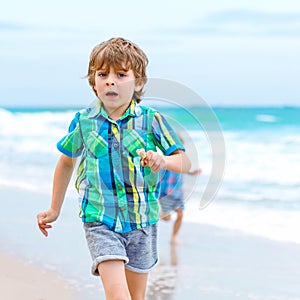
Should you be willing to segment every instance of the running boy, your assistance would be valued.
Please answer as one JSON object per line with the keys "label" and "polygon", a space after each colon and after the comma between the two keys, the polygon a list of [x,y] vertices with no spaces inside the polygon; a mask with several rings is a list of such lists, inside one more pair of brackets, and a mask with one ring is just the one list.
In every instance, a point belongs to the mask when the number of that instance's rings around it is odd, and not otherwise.
{"label": "running boy", "polygon": [[[79,111],[71,122],[68,134],[58,142],[57,147],[62,153],[58,161],[54,175],[51,208],[38,214],[38,225],[42,233],[47,237],[50,224],[58,218],[73,170],[76,158],[79,158],[76,180],[75,184],[79,194],[81,216],[84,226],[87,241],[92,258],[92,273],[101,277],[107,299],[145,299],[148,272],[157,264],[157,223],[159,219],[159,207],[158,203],[159,187],[158,172],[163,169],[179,172],[188,172],[191,164],[177,135],[158,111],[139,105],[146,80],[146,67],[149,61],[143,51],[135,44],[122,38],[113,38],[96,46],[91,53],[87,78],[97,97],[97,101],[87,109]],[[145,149],[146,155],[142,160],[137,153],[137,149]],[[162,151],[156,151],[157,147]]]}

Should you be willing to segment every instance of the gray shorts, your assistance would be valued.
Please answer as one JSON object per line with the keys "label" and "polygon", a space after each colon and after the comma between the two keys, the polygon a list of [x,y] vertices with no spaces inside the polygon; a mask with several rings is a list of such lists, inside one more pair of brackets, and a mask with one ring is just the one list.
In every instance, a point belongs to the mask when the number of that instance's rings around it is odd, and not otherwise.
{"label": "gray shorts", "polygon": [[99,263],[109,260],[123,260],[125,263],[125,268],[136,273],[147,273],[156,266],[158,262],[157,245],[157,224],[152,225],[144,228],[125,233],[118,233],[111,230],[103,223],[94,222],[90,223],[84,223],[84,227],[87,243],[93,260],[92,267],[92,274],[98,276],[98,267]]}
{"label": "gray shorts", "polygon": [[183,199],[174,199],[173,197],[166,195],[168,196],[164,196],[159,199],[160,209],[161,207],[161,212],[164,214],[168,214],[174,211],[181,210],[183,211],[185,207]]}

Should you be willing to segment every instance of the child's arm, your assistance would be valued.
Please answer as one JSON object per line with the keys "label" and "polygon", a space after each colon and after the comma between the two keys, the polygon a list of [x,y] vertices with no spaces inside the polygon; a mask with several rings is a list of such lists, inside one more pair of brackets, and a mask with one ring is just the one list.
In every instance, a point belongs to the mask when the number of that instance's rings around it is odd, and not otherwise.
{"label": "child's arm", "polygon": [[75,160],[63,154],[59,159],[55,171],[54,176],[51,207],[48,211],[41,212],[37,215],[38,223],[39,228],[44,235],[48,236],[47,228],[48,229],[53,227],[47,223],[53,223],[58,217],[64,200],[65,194],[73,172],[74,168]]}
{"label": "child's arm", "polygon": [[146,153],[146,157],[141,161],[141,165],[144,166],[148,166],[150,167],[152,171],[157,172],[164,168],[170,171],[176,172],[179,173],[188,173],[191,167],[191,163],[190,160],[184,151],[180,150],[177,150],[173,152],[170,156],[165,156],[159,152],[155,152],[151,150],[147,152]]}
{"label": "child's arm", "polygon": [[167,170],[179,173],[187,173],[190,171],[191,167],[191,162],[186,153],[182,150],[178,150],[174,152],[169,156],[164,156],[164,157],[166,161],[166,167],[165,167]]}
{"label": "child's arm", "polygon": [[202,173],[202,169],[200,168],[198,168],[192,171],[190,171],[186,174],[191,175],[198,175]]}

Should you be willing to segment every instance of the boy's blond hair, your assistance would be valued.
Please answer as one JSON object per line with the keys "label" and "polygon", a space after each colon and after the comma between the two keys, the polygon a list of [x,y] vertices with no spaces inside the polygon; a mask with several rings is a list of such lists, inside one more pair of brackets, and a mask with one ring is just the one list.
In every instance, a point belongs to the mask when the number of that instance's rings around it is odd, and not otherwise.
{"label": "boy's blond hair", "polygon": [[147,81],[146,74],[146,67],[148,63],[148,59],[145,53],[135,44],[123,38],[119,37],[117,38],[112,38],[106,41],[101,43],[94,48],[91,53],[90,58],[87,77],[90,85],[91,85],[95,93],[96,93],[94,89],[95,83],[95,74],[97,70],[104,68],[109,71],[110,67],[116,70],[124,69],[129,70],[133,70],[136,80],[136,84],[142,86],[141,90],[134,93],[134,97],[138,103],[142,100],[140,98],[143,93],[143,87]]}

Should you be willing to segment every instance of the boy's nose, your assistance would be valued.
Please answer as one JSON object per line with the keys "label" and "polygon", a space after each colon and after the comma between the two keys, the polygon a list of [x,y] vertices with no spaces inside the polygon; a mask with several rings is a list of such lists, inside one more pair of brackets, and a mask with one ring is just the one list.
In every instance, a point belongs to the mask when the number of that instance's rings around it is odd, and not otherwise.
{"label": "boy's nose", "polygon": [[106,86],[114,86],[115,85],[114,81],[114,77],[113,74],[109,73],[107,77],[106,84]]}

